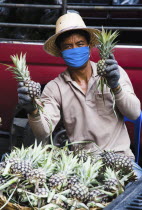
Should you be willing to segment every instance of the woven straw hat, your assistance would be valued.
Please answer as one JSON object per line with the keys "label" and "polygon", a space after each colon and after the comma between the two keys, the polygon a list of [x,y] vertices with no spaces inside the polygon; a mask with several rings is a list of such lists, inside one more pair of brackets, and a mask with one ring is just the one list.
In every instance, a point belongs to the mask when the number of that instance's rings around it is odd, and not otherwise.
{"label": "woven straw hat", "polygon": [[61,54],[59,49],[56,45],[55,42],[58,36],[67,31],[78,29],[84,30],[88,32],[90,35],[90,47],[92,47],[96,45],[97,43],[97,39],[96,34],[100,33],[99,32],[99,30],[91,28],[87,28],[83,20],[80,15],[76,13],[71,13],[71,12],[66,14],[59,17],[59,18],[56,23],[56,30],[55,34],[48,39],[45,43],[44,46],[44,50],[51,55],[58,57],[61,57]]}

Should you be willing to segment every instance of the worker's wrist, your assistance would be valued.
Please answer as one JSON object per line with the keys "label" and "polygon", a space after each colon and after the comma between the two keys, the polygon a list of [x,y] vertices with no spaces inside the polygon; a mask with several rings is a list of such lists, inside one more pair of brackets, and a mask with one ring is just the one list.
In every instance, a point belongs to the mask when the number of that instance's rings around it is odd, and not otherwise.
{"label": "worker's wrist", "polygon": [[122,89],[119,83],[117,86],[118,87],[112,88],[111,89],[114,94],[115,95],[121,92]]}
{"label": "worker's wrist", "polygon": [[31,117],[35,117],[33,118],[40,116],[39,110],[37,109],[33,111],[34,112],[29,113]]}

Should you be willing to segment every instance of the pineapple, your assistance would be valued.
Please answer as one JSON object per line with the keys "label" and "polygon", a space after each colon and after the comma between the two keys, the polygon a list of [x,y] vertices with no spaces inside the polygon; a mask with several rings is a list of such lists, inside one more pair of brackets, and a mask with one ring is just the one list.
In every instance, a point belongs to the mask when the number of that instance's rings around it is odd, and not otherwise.
{"label": "pineapple", "polygon": [[92,165],[96,163],[97,161],[102,160],[102,158],[100,154],[94,154],[96,155],[92,155],[91,161],[92,159]]}
{"label": "pineapple", "polygon": [[89,193],[89,191],[88,187],[83,184],[79,183],[74,184],[76,185],[71,185],[70,192],[70,197],[79,200],[77,201],[85,202],[87,201]]}
{"label": "pineapple", "polygon": [[25,86],[28,87],[28,92],[31,97],[32,98],[41,96],[40,95],[40,84],[35,82],[31,80],[30,75],[30,71],[29,73],[28,66],[26,64],[26,54],[22,55],[22,52],[20,56],[18,59],[18,55],[10,56],[15,66],[15,67],[10,66],[8,69],[13,71],[14,75],[15,73],[15,78],[20,82],[24,82]]}
{"label": "pineapple", "polygon": [[[100,90],[103,96],[104,90],[105,85],[108,86],[107,81],[106,77],[105,79],[106,73],[106,68],[107,66],[105,62],[109,57],[112,52],[113,52],[113,48],[114,48],[117,42],[114,42],[114,41],[118,35],[118,31],[113,32],[113,34],[110,30],[109,32],[105,31],[103,27],[102,26],[102,31],[101,33],[97,35],[99,45],[96,47],[99,49],[100,53],[101,60],[98,61],[97,66],[97,73],[99,77],[99,78],[97,86]],[[103,99],[104,101],[104,96]]]}
{"label": "pineapple", "polygon": [[47,199],[48,193],[48,192],[46,188],[44,187],[40,187],[35,190],[35,194],[39,197],[46,197]]}
{"label": "pineapple", "polygon": [[84,149],[84,145],[82,145],[86,143],[84,142],[83,144],[81,143],[74,146],[74,152],[73,150],[74,156],[76,156],[78,158],[78,162],[82,161],[85,162],[87,161],[88,157],[91,157],[92,158],[92,162],[95,157],[96,155],[97,157],[96,153],[94,156],[94,151]]}
{"label": "pineapple", "polygon": [[70,189],[72,185],[74,185],[78,183],[79,183],[79,177],[76,176],[78,175],[74,175],[70,177],[68,177],[67,182],[67,189]]}
{"label": "pineapple", "polygon": [[134,180],[135,174],[134,176],[133,172],[123,174],[122,176],[121,171],[122,170],[116,171],[112,170],[109,166],[107,169],[106,167],[106,170],[104,174],[104,189],[108,191],[113,193],[113,197],[115,197],[119,195],[124,192],[126,184],[127,185],[131,180],[132,182],[132,177],[134,182]]}
{"label": "pineapple", "polygon": [[74,174],[74,170],[78,167],[78,162],[77,164],[78,160],[77,157],[73,157],[73,154],[67,155],[66,156],[66,151],[62,150],[61,149],[60,158],[59,162],[57,162],[57,167],[58,167],[57,171],[59,171],[55,174],[54,174],[49,178],[48,183],[49,187],[51,188],[55,188],[57,191],[63,189],[61,188],[66,187],[69,181],[69,177],[73,174]]}
{"label": "pineapple", "polygon": [[65,175],[61,173],[56,173],[58,174],[54,174],[49,178],[48,182],[49,180],[49,187],[51,188],[55,188],[59,189],[66,185],[67,181],[66,176]]}
{"label": "pineapple", "polygon": [[106,169],[106,170],[104,174],[105,179],[104,182],[104,189],[108,191],[116,192],[117,190],[117,195],[121,194],[124,190],[124,183],[122,183],[119,176],[119,172],[116,172],[109,167],[107,168]]}
{"label": "pineapple", "polygon": [[108,32],[104,30],[103,26],[102,28],[102,32],[101,33],[97,35],[98,41],[99,43],[98,48],[100,52],[100,54],[101,60],[98,61],[97,66],[97,72],[100,77],[104,77],[106,75],[106,71],[105,70],[107,66],[106,67],[105,60],[109,58],[109,56],[113,49],[116,44],[116,42],[114,42],[114,41],[118,35],[118,32],[116,31],[112,33],[111,31]]}
{"label": "pineapple", "polygon": [[89,202],[89,201],[100,202],[100,203],[104,202],[108,202],[110,200],[108,195],[106,194],[108,193],[100,189],[96,189],[94,190],[89,192],[88,199],[88,204]]}
{"label": "pineapple", "polygon": [[112,151],[108,152],[110,151],[105,151],[100,155],[102,155],[102,159],[104,164],[106,167],[110,167],[112,169],[117,172],[117,171],[120,172],[120,177],[122,177],[128,175],[128,178],[127,183],[131,181],[135,181],[137,178],[137,177],[133,169],[133,167],[132,160],[128,157],[122,154],[119,154]]}
{"label": "pineapple", "polygon": [[4,161],[0,163],[0,174],[2,174],[3,173],[6,166],[6,162]]}
{"label": "pineapple", "polygon": [[102,165],[102,161],[100,160],[93,165],[92,165],[91,161],[91,157],[88,157],[87,161],[81,164],[81,166],[77,169],[77,173],[76,173],[78,177],[80,177],[79,183],[75,183],[77,184],[71,186],[70,191],[70,197],[78,200],[82,202],[87,202],[87,201],[89,198],[89,188],[93,187],[94,185],[98,184],[97,179],[96,179],[98,175],[99,169],[100,169]]}
{"label": "pineapple", "polygon": [[28,174],[27,172],[27,178],[29,179],[30,183],[36,183],[38,186],[38,184],[43,185],[45,182],[46,184],[46,172],[41,168],[37,168],[39,169],[35,169],[31,170]]}
{"label": "pineapple", "polygon": [[119,155],[117,154],[115,158],[115,169],[116,171],[121,170],[126,174],[127,173],[129,173],[133,171],[133,169],[132,160],[128,157],[124,155]]}
{"label": "pineapple", "polygon": [[30,73],[26,64],[26,54],[22,55],[22,52],[19,57],[16,55],[10,56],[15,66],[12,66],[5,64],[4,65],[8,66],[7,70],[9,70],[13,72],[14,76],[18,82],[23,82],[26,87],[28,88],[28,93],[38,107],[42,110],[43,104],[39,99],[40,97],[41,91],[40,84],[35,82],[31,80]]}
{"label": "pineapple", "polygon": [[[17,148],[14,148],[11,152],[10,154],[5,156],[5,162],[4,162],[6,166],[5,167],[5,173],[9,171],[14,174],[18,174],[22,176],[23,177],[28,178],[30,177],[31,179],[31,170],[32,172],[33,168],[38,167],[39,161],[40,160],[44,159],[45,154],[47,147],[42,148],[41,144],[40,143],[37,147],[37,143],[35,140],[34,148],[32,144],[30,147],[26,148],[22,147],[21,149]],[[47,158],[47,155],[46,156]],[[33,175],[33,172],[32,173]]]}
{"label": "pineapple", "polygon": [[106,165],[108,167],[114,168],[112,167],[114,167],[114,163],[116,155],[114,151],[105,151],[105,150],[100,154],[102,158],[102,160],[105,166]]}
{"label": "pineapple", "polygon": [[131,175],[131,173],[126,175],[122,177],[120,171],[117,171],[117,172],[113,170],[109,167],[107,167],[104,173],[103,182],[100,183],[103,183],[91,191],[89,193],[88,200],[89,200],[88,204],[91,201],[98,203],[98,202],[102,204],[103,203],[104,205],[107,201],[107,203],[114,199],[115,197],[119,195],[123,192],[124,192],[125,186],[125,185],[129,179],[129,178]]}
{"label": "pineapple", "polygon": [[122,154],[117,154],[113,151],[104,151],[101,155],[103,159],[103,163],[108,167],[110,167],[116,171],[122,170],[124,173],[125,174],[129,173],[133,171],[132,166],[132,160],[128,157]]}
{"label": "pineapple", "polygon": [[26,177],[28,173],[30,173],[32,169],[32,166],[31,165],[28,161],[22,160],[21,161],[17,161],[16,163],[16,161],[12,162],[11,167],[10,168],[12,173],[15,174],[19,174],[23,176],[24,177]]}
{"label": "pineapple", "polygon": [[8,172],[11,172],[13,174],[17,174],[23,177],[26,177],[27,173],[29,173],[31,171],[32,167],[30,163],[28,161],[22,160],[19,158],[9,158],[7,157],[4,163],[3,161],[3,164],[5,164],[5,168],[3,172],[4,174],[8,174]]}
{"label": "pineapple", "polygon": [[23,144],[21,148],[13,148],[10,154],[5,156],[5,160],[6,164],[8,162],[12,164],[16,163],[22,160],[23,161],[29,162],[33,168],[36,168],[40,165],[44,164],[47,159],[48,159],[49,153],[47,153],[48,144],[43,147],[42,142],[38,145],[37,146],[37,141],[35,141],[34,145],[32,145],[26,148],[24,148]]}
{"label": "pineapple", "polygon": [[62,208],[60,209],[68,209],[67,203],[64,202],[58,195],[59,194],[55,194],[52,199],[50,203],[58,205],[60,207]]}
{"label": "pineapple", "polygon": [[0,175],[0,185],[2,185],[7,182],[7,178],[4,176]]}
{"label": "pineapple", "polygon": [[[32,144],[30,147],[26,148],[22,147],[21,149],[17,148],[14,148],[11,152],[9,156],[8,154],[5,158],[5,162],[1,163],[1,166],[5,165],[6,170],[5,168],[4,171],[6,175],[9,171],[13,174],[17,174],[20,175],[28,180],[28,182],[37,184],[37,188],[39,184],[41,185],[46,182],[46,178],[47,170],[50,176],[55,167],[53,163],[52,168],[51,166],[52,162],[51,161],[51,154],[46,151],[48,147],[48,145],[43,147],[41,142],[38,146],[37,144],[36,140],[34,146]],[[50,166],[52,169],[51,171]],[[42,168],[40,167],[41,165],[42,167]],[[50,161],[50,165],[49,163]],[[44,168],[43,166],[44,164]]]}
{"label": "pineapple", "polygon": [[78,150],[80,151],[76,151],[75,154],[77,156],[78,160],[79,161],[83,160],[81,161],[86,162],[88,158],[88,155],[86,150]]}

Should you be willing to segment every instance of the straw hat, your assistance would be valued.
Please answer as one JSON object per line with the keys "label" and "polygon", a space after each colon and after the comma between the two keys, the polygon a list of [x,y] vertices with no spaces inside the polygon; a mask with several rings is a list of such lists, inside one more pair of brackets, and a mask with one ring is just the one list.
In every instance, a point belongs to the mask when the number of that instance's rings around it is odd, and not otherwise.
{"label": "straw hat", "polygon": [[56,46],[55,42],[58,36],[67,31],[72,30],[79,29],[87,31],[90,35],[90,46],[92,47],[96,45],[97,43],[97,39],[96,34],[100,33],[99,32],[99,30],[91,28],[87,28],[83,20],[80,15],[76,13],[71,13],[71,12],[66,14],[59,17],[59,18],[56,23],[56,30],[55,34],[48,39],[45,43],[44,46],[44,50],[48,53],[54,56],[58,57],[62,56],[61,55],[59,48]]}

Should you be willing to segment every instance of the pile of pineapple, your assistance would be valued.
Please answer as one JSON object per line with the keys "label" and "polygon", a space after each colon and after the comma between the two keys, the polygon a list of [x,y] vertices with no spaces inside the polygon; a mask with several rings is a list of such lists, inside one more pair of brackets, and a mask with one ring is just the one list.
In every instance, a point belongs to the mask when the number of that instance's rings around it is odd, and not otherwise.
{"label": "pile of pineapple", "polygon": [[64,148],[59,148],[52,145],[46,145],[38,144],[35,141],[35,144],[27,148],[14,148],[10,154],[6,156],[0,164],[0,187],[1,197],[7,201],[2,208],[9,202],[22,206],[30,207],[32,209],[45,210],[56,209],[60,210],[91,209],[102,209],[107,205],[115,198],[124,191],[127,183],[136,180],[135,174],[132,169],[132,164],[130,159],[126,156],[117,154],[112,151],[103,151],[99,154],[96,155],[92,152],[88,152],[84,150],[72,151],[69,150],[67,144]]}

